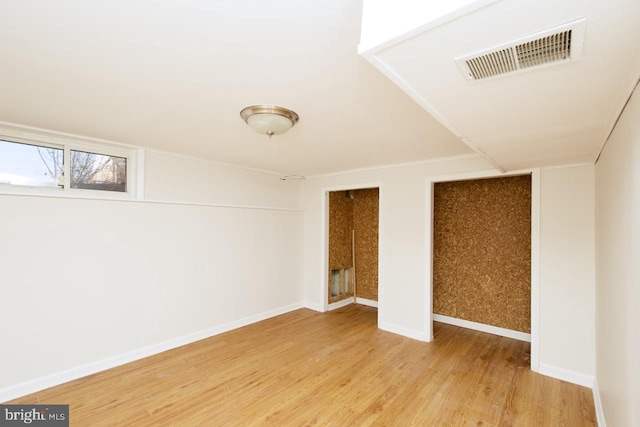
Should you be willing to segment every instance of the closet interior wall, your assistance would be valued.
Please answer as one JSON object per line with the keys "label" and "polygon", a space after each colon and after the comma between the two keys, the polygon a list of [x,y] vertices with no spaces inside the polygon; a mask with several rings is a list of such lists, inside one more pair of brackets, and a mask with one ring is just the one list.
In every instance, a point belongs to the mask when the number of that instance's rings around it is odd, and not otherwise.
{"label": "closet interior wall", "polygon": [[530,333],[531,305],[531,175],[511,177],[436,183],[434,187],[433,313],[526,333]]}
{"label": "closet interior wall", "polygon": [[[372,301],[378,301],[378,228],[379,206],[379,192],[377,188],[329,192],[329,248],[327,280],[328,288],[328,302],[332,303],[346,299],[354,296],[354,283],[358,299],[362,298]],[[337,273],[341,282],[348,281],[347,291],[343,282],[336,293],[332,283],[338,278]]]}

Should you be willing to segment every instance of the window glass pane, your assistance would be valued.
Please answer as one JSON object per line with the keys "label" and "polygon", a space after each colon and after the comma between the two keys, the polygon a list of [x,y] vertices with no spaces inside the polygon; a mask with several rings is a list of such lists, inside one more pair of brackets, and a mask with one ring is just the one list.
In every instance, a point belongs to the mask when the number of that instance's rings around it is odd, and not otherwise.
{"label": "window glass pane", "polygon": [[55,187],[63,185],[62,173],[63,165],[63,150],[61,149],[0,140],[0,183],[4,184]]}
{"label": "window glass pane", "polygon": [[70,150],[71,188],[122,192],[126,192],[126,158],[73,150]]}

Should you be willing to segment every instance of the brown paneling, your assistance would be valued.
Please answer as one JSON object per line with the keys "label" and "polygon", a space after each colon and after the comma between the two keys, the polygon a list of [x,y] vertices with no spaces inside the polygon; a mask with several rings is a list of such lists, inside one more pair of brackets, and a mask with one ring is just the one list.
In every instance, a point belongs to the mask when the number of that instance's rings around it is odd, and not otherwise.
{"label": "brown paneling", "polygon": [[434,243],[433,278],[433,307],[434,313],[523,332],[530,333],[531,269],[531,176],[525,176],[440,183],[434,185]]}
{"label": "brown paneling", "polygon": [[331,297],[331,271],[352,267],[352,241],[353,219],[353,207],[354,201],[351,197],[347,197],[348,192],[343,191],[329,192],[329,246],[328,267],[329,267],[327,284],[328,288],[329,302],[335,302],[346,298],[352,295],[352,289],[346,294],[340,295],[336,297]]}
{"label": "brown paneling", "polygon": [[[352,229],[355,237],[355,257],[356,263],[355,270],[356,292],[358,297],[378,301],[378,238],[379,194],[378,189],[365,189],[333,192],[329,193],[329,258],[328,287],[329,303],[335,302],[353,296],[353,285],[350,279],[349,291],[335,297],[331,297],[331,270],[340,270],[353,267]],[[350,272],[353,279],[354,268]],[[345,272],[341,271],[341,279]]]}
{"label": "brown paneling", "polygon": [[378,229],[379,207],[379,192],[377,188],[363,189],[353,191],[354,197],[353,211],[355,232],[355,266],[356,288],[357,297],[371,300],[378,301]]}

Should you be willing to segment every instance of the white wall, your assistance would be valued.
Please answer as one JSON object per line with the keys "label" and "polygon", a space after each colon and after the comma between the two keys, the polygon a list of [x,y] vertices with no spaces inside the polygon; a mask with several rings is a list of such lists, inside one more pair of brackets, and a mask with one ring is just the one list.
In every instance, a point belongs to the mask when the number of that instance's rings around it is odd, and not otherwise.
{"label": "white wall", "polygon": [[380,248],[379,269],[379,326],[420,339],[424,337],[425,310],[423,305],[425,300],[426,218],[426,176],[487,169],[487,163],[475,155],[458,160],[435,162],[371,170],[307,179],[304,184],[305,234],[305,285],[306,299],[318,307],[322,307],[321,293],[325,276],[323,262],[321,204],[323,189],[339,186],[356,186],[369,183],[380,183],[380,215],[379,242]]}
{"label": "white wall", "polygon": [[640,426],[640,217],[640,95],[636,92],[629,102],[596,165],[595,171],[596,191],[596,308],[597,330],[596,338],[597,383],[604,415],[608,426]]}
{"label": "white wall", "polygon": [[[426,291],[426,177],[487,170],[487,164],[477,156],[462,159],[364,171],[309,179],[304,183],[305,231],[305,298],[320,308],[323,304],[321,297],[324,283],[321,210],[322,190],[333,187],[357,186],[368,183],[380,183],[380,266],[379,325],[384,329],[419,339],[426,339],[425,317]],[[540,352],[539,361],[547,374],[578,382],[592,381],[594,372],[593,344],[594,338],[593,201],[593,167],[579,167],[541,171],[542,190],[541,199],[541,253],[540,260],[541,284],[540,307],[542,330],[539,339]],[[563,229],[568,220],[584,214],[583,209],[587,212],[586,216],[570,226],[570,233]],[[561,266],[556,258],[560,253],[566,262]],[[564,308],[562,313],[554,312],[560,304]],[[554,347],[561,342],[561,349]]]}
{"label": "white wall", "polygon": [[594,208],[594,166],[541,169],[540,232],[540,300],[539,319],[540,337],[539,348],[540,372],[587,386],[592,387],[595,374],[595,265]]}
{"label": "white wall", "polygon": [[[26,196],[0,195],[0,269],[2,344],[0,359],[0,402],[15,396],[17,392],[37,388],[39,379],[86,365],[105,366],[98,362],[189,336],[202,336],[212,331],[302,306],[303,250],[303,212],[298,209],[299,189],[267,175],[258,195],[244,186],[255,179],[255,173],[236,170],[233,179],[226,180],[220,198],[211,190],[201,202],[265,206],[269,208],[245,208],[157,202],[97,200]],[[189,177],[188,160],[180,159],[183,186],[197,185],[205,167],[216,169],[217,165],[195,162],[192,166],[196,173]],[[182,192],[175,186],[163,193],[161,187],[165,182],[151,174],[146,183],[150,193],[166,200]],[[148,156],[149,171],[157,171],[156,157]],[[206,171],[213,177],[221,177],[218,170]],[[212,188],[219,188],[220,183],[211,181]]]}
{"label": "white wall", "polygon": [[[0,357],[0,401],[13,397],[22,384],[64,371],[179,339],[208,332],[307,304],[317,308],[324,306],[321,296],[324,285],[321,210],[323,189],[377,183],[380,187],[380,290],[379,323],[384,329],[425,340],[426,260],[426,177],[487,170],[485,161],[474,155],[450,160],[368,170],[283,182],[274,175],[238,169],[160,153],[147,153],[146,193],[149,201],[119,201],[0,195],[0,287],[3,291],[0,314],[4,348]],[[541,221],[541,311],[540,363],[556,374],[572,373],[586,378],[593,373],[593,339],[588,330],[593,326],[593,276],[589,268],[590,220],[584,213],[593,205],[592,168],[549,169],[542,172]],[[580,301],[561,315],[554,311],[561,301]],[[571,253],[561,266],[556,257]],[[563,234],[568,225],[572,233]]]}
{"label": "white wall", "polygon": [[301,181],[293,179],[284,181],[278,175],[245,169],[198,159],[147,150],[145,172],[145,197],[149,200],[175,201],[258,206],[272,206],[282,208],[301,208]]}

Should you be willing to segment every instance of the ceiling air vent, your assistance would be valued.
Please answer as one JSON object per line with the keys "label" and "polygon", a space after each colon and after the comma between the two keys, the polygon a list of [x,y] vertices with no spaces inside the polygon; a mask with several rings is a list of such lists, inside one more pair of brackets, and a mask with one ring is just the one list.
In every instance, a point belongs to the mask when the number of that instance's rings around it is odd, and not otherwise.
{"label": "ceiling air vent", "polygon": [[557,65],[578,60],[581,56],[586,18],[583,18],[558,27],[550,29],[464,57],[455,59],[467,80],[476,81],[511,73],[535,69],[546,66]]}

